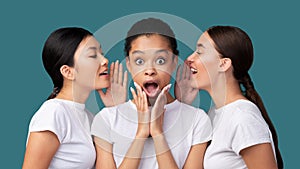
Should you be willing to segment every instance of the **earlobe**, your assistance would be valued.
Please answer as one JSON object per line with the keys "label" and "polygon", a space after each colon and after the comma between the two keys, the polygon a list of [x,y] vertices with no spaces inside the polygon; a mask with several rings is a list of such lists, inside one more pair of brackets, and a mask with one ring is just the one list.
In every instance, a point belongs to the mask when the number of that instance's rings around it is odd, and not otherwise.
{"label": "earlobe", "polygon": [[74,68],[70,67],[66,65],[62,65],[64,66],[61,66],[60,71],[63,77],[70,80],[74,80],[75,79],[74,74]]}
{"label": "earlobe", "polygon": [[232,63],[230,58],[221,58],[220,61],[219,67],[219,71],[224,72],[225,72],[231,67]]}

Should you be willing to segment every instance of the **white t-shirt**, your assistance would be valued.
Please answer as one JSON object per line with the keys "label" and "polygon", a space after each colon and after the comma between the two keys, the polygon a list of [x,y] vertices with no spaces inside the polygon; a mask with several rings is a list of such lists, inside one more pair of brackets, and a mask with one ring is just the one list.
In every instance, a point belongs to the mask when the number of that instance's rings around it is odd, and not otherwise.
{"label": "white t-shirt", "polygon": [[207,148],[204,159],[204,169],[246,169],[247,167],[241,155],[239,154],[241,150],[251,146],[263,143],[271,143],[273,150],[275,156],[274,144],[273,143],[272,136],[267,124],[263,118],[260,111],[256,105],[251,102],[247,100],[237,100],[218,109],[212,108],[208,114],[212,121],[213,129],[213,136],[211,144]]}
{"label": "white t-shirt", "polygon": [[[187,157],[190,150],[191,146],[202,143],[208,142],[211,138],[212,129],[210,120],[206,113],[202,110],[198,109],[175,100],[175,101],[165,106],[166,110],[164,114],[164,118],[163,129],[165,137],[175,161],[180,169],[185,163]],[[96,136],[108,142],[113,145],[113,155],[117,168],[122,163],[123,159],[132,143],[135,137],[138,125],[137,112],[135,104],[131,101],[126,102],[126,103],[113,107],[103,109],[95,116],[91,130],[92,135]],[[157,169],[158,167],[153,140],[152,138],[148,138],[145,143],[141,161],[139,167],[141,169]]]}
{"label": "white t-shirt", "polygon": [[50,131],[57,135],[60,145],[51,162],[49,168],[54,169],[89,169],[94,167],[96,155],[95,150],[90,132],[90,128],[93,118],[93,114],[89,112],[85,109],[85,105],[71,101],[59,99],[52,99],[45,101],[38,111],[34,115],[31,120],[29,127],[29,132]]}

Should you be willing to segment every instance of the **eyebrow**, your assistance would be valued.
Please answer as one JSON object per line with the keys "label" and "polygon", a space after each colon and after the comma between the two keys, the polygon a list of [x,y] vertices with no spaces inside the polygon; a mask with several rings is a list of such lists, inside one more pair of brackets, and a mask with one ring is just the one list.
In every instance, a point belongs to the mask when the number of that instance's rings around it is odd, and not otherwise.
{"label": "eyebrow", "polygon": [[88,50],[97,50],[97,47],[89,47]]}
{"label": "eyebrow", "polygon": [[206,47],[202,44],[200,43],[196,45],[198,46],[196,47],[201,47],[205,48]]}
{"label": "eyebrow", "polygon": [[142,54],[146,53],[140,50],[136,50],[132,52],[132,55],[137,54]]}
{"label": "eyebrow", "polygon": [[[163,52],[168,54],[169,52],[169,51],[165,49],[161,49],[154,52],[156,53],[154,54],[161,53]],[[145,52],[140,50],[136,50],[132,52],[132,55],[137,54],[145,54]]]}

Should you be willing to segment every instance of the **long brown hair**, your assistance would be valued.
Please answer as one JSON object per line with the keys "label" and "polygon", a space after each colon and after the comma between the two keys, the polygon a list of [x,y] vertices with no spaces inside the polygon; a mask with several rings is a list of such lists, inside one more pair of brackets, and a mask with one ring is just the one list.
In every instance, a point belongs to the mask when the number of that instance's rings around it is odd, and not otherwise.
{"label": "long brown hair", "polygon": [[255,89],[254,85],[248,72],[253,62],[253,46],[250,38],[244,31],[239,28],[231,26],[215,26],[208,29],[207,32],[213,41],[214,41],[216,50],[223,56],[220,57],[225,57],[231,59],[234,71],[233,72],[234,76],[245,89],[245,97],[252,102],[256,104],[261,112],[264,119],[268,125],[272,135],[275,147],[276,156],[277,160],[277,165],[279,169],[283,169],[283,162],[281,154],[278,147],[278,139],[277,134],[275,128],[270,119],[261,98]]}

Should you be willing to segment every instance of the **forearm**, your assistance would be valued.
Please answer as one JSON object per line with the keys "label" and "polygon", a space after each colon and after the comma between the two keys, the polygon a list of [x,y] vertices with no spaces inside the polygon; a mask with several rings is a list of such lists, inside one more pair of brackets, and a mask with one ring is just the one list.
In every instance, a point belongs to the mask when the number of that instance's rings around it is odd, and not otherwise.
{"label": "forearm", "polygon": [[156,156],[159,168],[162,169],[178,169],[178,167],[175,161],[167,143],[163,134],[158,135],[153,138],[155,148]]}
{"label": "forearm", "polygon": [[144,147],[144,146],[146,139],[144,138],[135,138],[127,152],[126,155],[123,160],[120,166],[119,165],[119,169],[129,169],[127,168],[133,169],[137,169],[139,166],[142,154]]}

